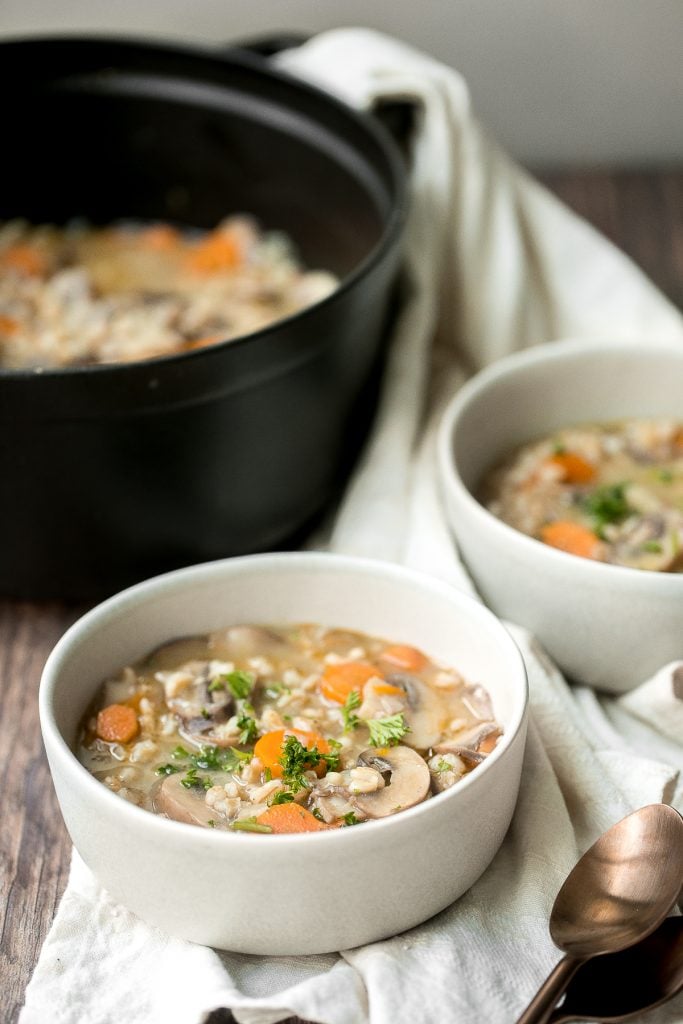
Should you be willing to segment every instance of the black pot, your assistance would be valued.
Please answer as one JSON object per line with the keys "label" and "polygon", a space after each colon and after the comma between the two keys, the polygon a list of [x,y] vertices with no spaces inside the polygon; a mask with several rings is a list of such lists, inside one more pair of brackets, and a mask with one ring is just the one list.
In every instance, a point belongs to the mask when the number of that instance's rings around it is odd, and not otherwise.
{"label": "black pot", "polygon": [[26,372],[0,372],[0,594],[28,597],[92,598],[173,566],[280,546],[311,522],[340,484],[370,418],[372,378],[381,350],[398,263],[404,210],[404,177],[400,158],[381,127],[322,92],[272,70],[264,59],[235,50],[227,55],[136,42],[80,38],[0,43],[0,83],[4,97],[3,136],[12,143],[0,169],[0,219],[16,216],[58,224],[80,214],[99,224],[119,218],[160,219],[207,229],[231,212],[251,212],[268,228],[288,232],[308,265],[333,270],[342,284],[327,300],[250,336],[186,354],[131,364]]}

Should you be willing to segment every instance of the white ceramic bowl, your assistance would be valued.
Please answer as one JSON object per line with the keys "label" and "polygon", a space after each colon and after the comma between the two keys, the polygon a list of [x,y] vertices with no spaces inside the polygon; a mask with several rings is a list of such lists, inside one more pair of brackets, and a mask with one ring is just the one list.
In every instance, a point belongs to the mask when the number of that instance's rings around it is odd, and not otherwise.
{"label": "white ceramic bowl", "polygon": [[533,630],[568,677],[614,693],[628,691],[666,663],[683,656],[683,574],[668,574],[607,565],[560,552],[515,530],[494,517],[473,496],[485,472],[517,446],[568,425],[628,417],[667,416],[683,418],[683,344],[642,342],[566,341],[547,344],[507,358],[474,377],[457,395],[444,414],[439,435],[439,472],[448,515],[464,560],[486,602],[497,614]]}
{"label": "white ceramic bowl", "polygon": [[[444,908],[471,886],[493,858],[509,826],[518,791],[526,730],[527,686],[521,655],[504,628],[484,606],[447,585],[390,564],[322,554],[279,554],[237,558],[174,572],[126,590],[89,612],[66,633],[46,663],[40,690],[41,725],[54,782],[66,825],[80,854],[112,896],[145,919],[171,933],[208,945],[259,954],[295,954],[331,951],[366,943],[413,926]],[[89,775],[71,751],[80,719],[102,679],[170,639],[238,623],[281,623],[310,621],[350,628],[414,644],[487,686],[505,734],[487,760],[453,789],[388,819],[341,830],[304,835],[260,836],[215,832],[165,819],[127,803]]]}

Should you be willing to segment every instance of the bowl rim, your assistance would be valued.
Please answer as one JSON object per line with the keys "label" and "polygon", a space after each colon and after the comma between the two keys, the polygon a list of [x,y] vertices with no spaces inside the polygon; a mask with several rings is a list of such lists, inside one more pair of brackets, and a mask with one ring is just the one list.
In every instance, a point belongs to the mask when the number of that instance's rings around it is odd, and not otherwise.
{"label": "bowl rim", "polygon": [[452,494],[478,521],[502,543],[513,545],[521,556],[538,560],[547,559],[560,571],[580,574],[585,582],[605,582],[611,579],[614,583],[639,588],[666,589],[677,595],[683,588],[683,573],[670,573],[610,564],[579,557],[551,547],[503,522],[476,499],[461,477],[453,451],[453,439],[462,417],[473,402],[501,379],[525,373],[536,366],[571,360],[589,359],[593,356],[608,354],[617,357],[626,352],[648,358],[654,353],[672,356],[683,365],[683,344],[673,339],[618,339],[604,337],[595,339],[577,338],[564,338],[510,354],[475,374],[458,391],[446,406],[439,423],[437,439],[437,464],[441,488]]}
{"label": "bowl rim", "polygon": [[[520,649],[502,622],[479,600],[439,579],[396,563],[355,556],[320,552],[279,552],[235,557],[183,568],[141,582],[105,600],[79,618],[60,638],[46,661],[39,686],[39,715],[44,744],[59,758],[64,777],[85,790],[93,801],[104,800],[111,812],[128,821],[129,827],[145,830],[150,837],[176,836],[175,842],[201,847],[216,853],[225,841],[226,831],[207,829],[165,818],[123,800],[93,777],[80,762],[57,726],[53,708],[55,691],[62,668],[68,661],[73,645],[96,632],[98,628],[141,604],[146,604],[170,588],[177,592],[188,586],[211,583],[225,575],[253,569],[332,571],[376,575],[428,590],[447,599],[492,632],[496,633],[509,661],[511,678],[515,679],[512,713],[499,743],[483,763],[455,786],[395,815],[372,821],[372,829],[339,828],[313,833],[277,834],[278,848],[311,848],[317,843],[338,841],[341,834],[348,835],[342,842],[365,842],[368,834],[380,838],[382,829],[399,827],[432,812],[428,809],[436,799],[441,804],[457,798],[458,793],[483,784],[491,766],[503,758],[526,723],[529,701],[529,688],[526,668]],[[231,850],[255,850],[253,836],[238,833],[228,833],[230,838],[224,848],[228,857]]]}

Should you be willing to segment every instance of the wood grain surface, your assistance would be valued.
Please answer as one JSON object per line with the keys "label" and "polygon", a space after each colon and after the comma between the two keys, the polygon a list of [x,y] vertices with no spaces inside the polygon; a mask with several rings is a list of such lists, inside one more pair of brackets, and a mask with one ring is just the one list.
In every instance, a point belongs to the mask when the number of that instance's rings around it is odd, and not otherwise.
{"label": "wood grain surface", "polygon": [[[17,1018],[25,989],[67,880],[70,846],[56,802],[40,740],[37,704],[38,680],[46,658],[58,638],[85,608],[59,605],[0,601],[0,920],[0,1021],[12,1024]],[[599,171],[546,174],[541,179],[575,210],[589,220],[634,259],[676,304],[683,308],[683,171],[613,173]],[[230,1019],[228,1015],[219,1014],[214,1021]]]}

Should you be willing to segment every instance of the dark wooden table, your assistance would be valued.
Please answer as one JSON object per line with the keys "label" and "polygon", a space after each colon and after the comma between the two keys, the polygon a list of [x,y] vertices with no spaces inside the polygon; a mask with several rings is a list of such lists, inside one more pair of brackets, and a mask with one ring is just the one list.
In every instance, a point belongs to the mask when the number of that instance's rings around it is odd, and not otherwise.
{"label": "dark wooden table", "polygon": [[[55,798],[39,734],[37,695],[39,677],[47,655],[61,634],[86,609],[63,605],[0,601],[0,916],[0,1022],[15,1022],[26,986],[67,880],[70,846]],[[542,175],[542,181],[628,253],[678,306],[683,308],[683,170],[657,173],[572,172]]]}

